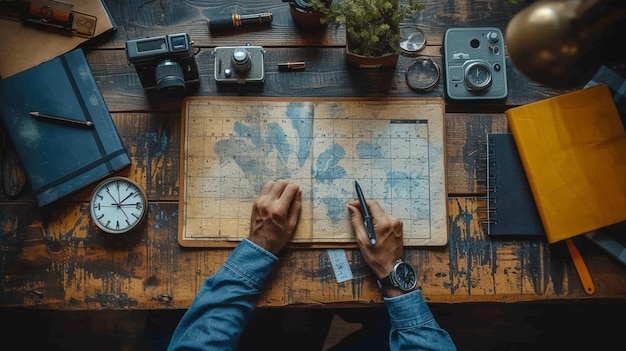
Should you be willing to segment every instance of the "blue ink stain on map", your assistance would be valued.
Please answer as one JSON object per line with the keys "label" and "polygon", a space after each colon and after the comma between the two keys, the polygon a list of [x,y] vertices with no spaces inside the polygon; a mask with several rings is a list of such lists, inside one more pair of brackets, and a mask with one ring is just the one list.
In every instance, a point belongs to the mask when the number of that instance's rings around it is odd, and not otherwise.
{"label": "blue ink stain on map", "polygon": [[240,136],[249,137],[252,142],[256,147],[260,147],[262,142],[261,137],[260,126],[247,126],[242,123],[238,121],[234,125],[234,134]]}
{"label": "blue ink stain on map", "polygon": [[385,187],[385,198],[388,199],[394,198],[398,199],[411,197],[411,192],[415,193],[421,189],[423,179],[419,176],[409,174],[409,173],[397,171],[387,172]]}
{"label": "blue ink stain on map", "polygon": [[[264,124],[259,122],[258,117],[248,116],[243,121],[237,121],[233,124],[232,137],[217,141],[214,148],[215,154],[219,157],[222,164],[229,162],[235,162],[245,175],[259,175],[274,178],[291,178],[294,170],[289,168],[289,160],[295,152],[298,164],[297,168],[302,169],[311,155],[312,142],[313,114],[312,107],[301,103],[289,103],[286,113],[290,122],[286,125],[274,122]],[[289,132],[284,128],[293,128],[297,134],[295,138],[292,137],[293,131]],[[269,160],[275,157],[279,162]]]}
{"label": "blue ink stain on map", "polygon": [[[334,180],[345,178],[348,172],[338,163],[345,157],[346,152],[344,148],[340,145],[334,142],[333,145],[321,153],[317,158],[315,162],[314,173],[313,177],[315,181],[324,184],[332,184]],[[345,213],[345,205],[344,201],[337,198],[322,198],[321,201],[327,208],[327,215],[331,220],[335,224],[339,223]]]}
{"label": "blue ink stain on map", "polygon": [[292,126],[297,133],[298,137],[298,146],[296,154],[299,166],[303,167],[306,161],[310,156],[312,144],[313,124],[312,107],[301,103],[290,103],[287,108],[286,115],[292,121]]}
{"label": "blue ink stain on map", "polygon": [[346,208],[346,204],[343,199],[335,198],[326,198],[322,200],[327,209],[327,215],[331,220],[332,224],[338,224],[343,217],[342,215],[345,214]]}
{"label": "blue ink stain on map", "polygon": [[378,159],[383,157],[381,150],[381,146],[378,144],[374,144],[366,142],[359,141],[356,146],[356,157],[363,159]]}
{"label": "blue ink stain on map", "polygon": [[285,163],[287,163],[291,152],[291,148],[287,139],[284,131],[279,124],[275,123],[271,123],[268,125],[267,138],[267,144],[274,146],[277,150],[279,159]]}
{"label": "blue ink stain on map", "polygon": [[273,145],[264,145],[261,133],[260,126],[248,126],[240,122],[236,122],[234,126],[233,134],[246,138],[234,138],[219,140],[215,145],[215,154],[219,156],[221,163],[225,163],[229,160],[233,160],[245,174],[256,175],[267,175],[271,176],[275,174],[275,169],[267,167],[264,163],[265,158],[260,155],[269,155],[273,150]]}
{"label": "blue ink stain on map", "polygon": [[315,180],[325,183],[330,183],[335,179],[344,178],[347,173],[345,169],[337,164],[345,155],[345,151],[342,146],[334,142],[331,147],[321,153],[318,157],[315,163],[314,176]]}

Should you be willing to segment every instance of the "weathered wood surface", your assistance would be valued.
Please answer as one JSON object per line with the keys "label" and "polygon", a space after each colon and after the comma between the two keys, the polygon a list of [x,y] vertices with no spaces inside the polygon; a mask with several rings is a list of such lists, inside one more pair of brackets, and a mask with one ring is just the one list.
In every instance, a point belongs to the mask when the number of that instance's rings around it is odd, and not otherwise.
{"label": "weathered wood surface", "polygon": [[[348,69],[345,63],[343,30],[304,34],[293,26],[286,3],[271,1],[180,1],[158,2],[106,0],[119,28],[117,33],[87,46],[87,57],[132,160],[132,167],[120,173],[134,179],[146,189],[151,206],[144,230],[128,237],[109,237],[95,230],[87,212],[91,186],[48,208],[38,208],[9,147],[0,150],[3,169],[0,196],[0,306],[23,306],[57,309],[148,309],[187,308],[203,280],[220,267],[230,250],[184,249],[177,244],[180,152],[180,99],[164,99],[145,94],[133,67],[126,64],[125,40],[187,31],[200,49],[198,60],[201,82],[197,95],[216,96],[243,95],[309,97],[349,96],[443,97],[443,82],[428,94],[416,94],[405,85],[403,71],[410,58],[402,57],[396,69],[381,72]],[[626,299],[626,269],[583,238],[576,241],[596,284],[595,296],[585,295],[567,252],[561,245],[549,245],[543,240],[497,240],[487,237],[479,221],[484,192],[479,179],[484,135],[488,132],[505,132],[508,128],[503,111],[509,107],[562,93],[531,82],[510,63],[507,68],[510,95],[505,102],[496,104],[447,104],[446,140],[450,242],[445,248],[408,248],[405,257],[417,267],[420,285],[429,301],[446,303],[487,301],[508,302],[541,300]],[[346,250],[355,280],[337,284],[324,249],[290,249],[284,257],[258,303],[262,306],[363,305],[382,302],[374,280],[357,250]],[[441,39],[447,26],[496,26],[504,30],[509,18],[525,5],[523,1],[514,6],[503,0],[481,1],[429,1],[415,20],[427,34],[428,46],[422,53],[441,63]],[[218,89],[214,81],[210,48],[220,45],[236,45],[247,42],[266,47],[266,81],[261,91],[244,92],[233,89]],[[216,13],[230,13],[235,8],[243,14],[270,10],[275,14],[271,27],[265,30],[237,31],[217,35],[208,32],[204,17]],[[306,60],[306,71],[278,72],[276,62]]]}

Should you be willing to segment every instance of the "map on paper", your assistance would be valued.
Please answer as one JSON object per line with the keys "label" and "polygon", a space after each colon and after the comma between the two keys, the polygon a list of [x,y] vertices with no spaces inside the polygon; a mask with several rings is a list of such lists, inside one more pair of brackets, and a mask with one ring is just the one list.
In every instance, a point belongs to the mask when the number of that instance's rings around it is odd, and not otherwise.
{"label": "map on paper", "polygon": [[261,98],[235,98],[189,97],[183,101],[181,151],[181,195],[179,209],[179,243],[183,246],[231,246],[248,236],[252,205],[264,183],[270,180],[285,179],[301,185],[303,206],[298,226],[291,243],[321,247],[334,247],[346,244],[356,245],[346,206],[349,201],[356,200],[354,181],[358,181],[367,199],[377,200],[386,212],[404,221],[404,246],[441,246],[447,243],[448,237],[444,139],[444,105],[441,99],[364,100],[360,99],[298,101]]}

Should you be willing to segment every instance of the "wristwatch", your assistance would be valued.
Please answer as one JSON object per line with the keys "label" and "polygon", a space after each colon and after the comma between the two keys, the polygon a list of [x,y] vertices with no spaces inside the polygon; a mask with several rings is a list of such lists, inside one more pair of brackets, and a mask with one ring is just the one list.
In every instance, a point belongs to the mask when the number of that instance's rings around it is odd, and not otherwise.
{"label": "wristwatch", "polygon": [[385,287],[392,286],[397,287],[404,291],[410,291],[414,289],[416,285],[417,281],[416,273],[413,267],[401,259],[398,259],[389,275],[376,281],[381,289]]}

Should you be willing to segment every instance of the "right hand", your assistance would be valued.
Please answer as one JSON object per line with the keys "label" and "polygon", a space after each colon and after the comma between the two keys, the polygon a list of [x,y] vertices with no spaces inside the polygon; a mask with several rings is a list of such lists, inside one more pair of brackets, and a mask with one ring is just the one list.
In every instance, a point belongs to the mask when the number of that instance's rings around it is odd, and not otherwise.
{"label": "right hand", "polygon": [[367,200],[367,205],[371,214],[376,238],[376,242],[373,246],[369,240],[364,223],[363,215],[359,201],[351,201],[347,205],[352,225],[358,245],[364,259],[378,279],[385,277],[391,272],[397,259],[404,257],[403,236],[403,224],[401,220],[389,214],[386,214],[378,202],[374,200]]}

